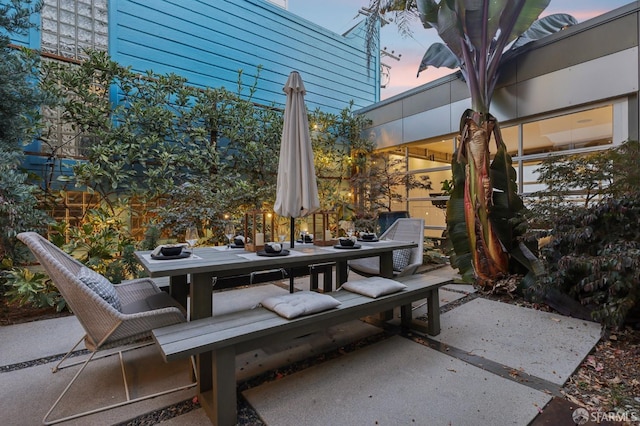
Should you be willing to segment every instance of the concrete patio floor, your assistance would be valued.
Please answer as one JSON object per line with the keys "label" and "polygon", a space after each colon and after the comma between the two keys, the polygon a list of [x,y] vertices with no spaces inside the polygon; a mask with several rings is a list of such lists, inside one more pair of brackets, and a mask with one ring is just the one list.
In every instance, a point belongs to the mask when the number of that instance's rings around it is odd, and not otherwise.
{"label": "concrete patio floor", "polygon": [[[399,330],[397,318],[383,328],[357,320],[288,343],[238,355],[237,379],[244,383],[241,400],[267,425],[360,425],[368,424],[391,425],[407,424],[430,425],[528,425],[535,419],[600,339],[602,327],[598,324],[475,297],[471,285],[448,285],[440,293],[442,334],[431,337]],[[51,373],[54,361],[67,351],[83,334],[76,317],[70,316],[0,328],[0,420],[3,425],[34,425],[42,423],[42,418],[78,368],[72,367]],[[114,356],[92,362],[52,415],[56,417],[125,399],[118,358]],[[162,411],[163,425],[210,425],[203,410],[198,408],[174,417],[167,415],[177,403],[191,399],[195,394],[194,388],[62,423],[72,425],[152,424],[140,422],[140,415]],[[165,364],[156,348],[151,346],[126,353],[123,357],[132,397],[147,392],[156,392],[189,382],[189,362]],[[287,280],[282,283],[259,285],[214,294],[214,311],[248,309],[268,295],[287,292]],[[372,343],[344,351],[338,349],[370,337]],[[266,377],[277,368],[283,371],[277,380],[256,380],[255,376]],[[414,305],[414,317],[426,315],[426,305],[419,302]],[[426,273],[453,276],[454,272],[446,267]],[[296,279],[296,289],[308,289],[308,279]],[[286,369],[304,359],[317,359],[306,366]],[[322,362],[317,361],[320,355],[329,352],[335,353]]]}

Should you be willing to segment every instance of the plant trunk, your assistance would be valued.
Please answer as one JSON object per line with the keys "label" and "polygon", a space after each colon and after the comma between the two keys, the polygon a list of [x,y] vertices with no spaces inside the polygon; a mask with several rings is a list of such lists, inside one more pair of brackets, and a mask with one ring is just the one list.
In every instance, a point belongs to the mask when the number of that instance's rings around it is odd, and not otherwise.
{"label": "plant trunk", "polygon": [[509,258],[502,245],[489,218],[490,211],[493,205],[493,189],[490,177],[490,158],[489,143],[497,123],[491,119],[483,120],[479,123],[472,117],[466,116],[461,134],[461,147],[458,151],[459,157],[466,154],[465,171],[464,204],[466,225],[474,270],[478,283],[483,287],[492,285],[494,281],[507,275],[509,271]]}

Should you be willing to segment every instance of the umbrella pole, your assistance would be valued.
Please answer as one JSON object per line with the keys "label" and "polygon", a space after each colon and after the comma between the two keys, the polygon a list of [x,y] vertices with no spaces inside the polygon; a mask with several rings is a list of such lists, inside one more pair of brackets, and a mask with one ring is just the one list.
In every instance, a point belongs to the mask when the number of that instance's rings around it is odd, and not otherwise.
{"label": "umbrella pole", "polygon": [[295,221],[293,217],[290,220],[290,239],[291,239],[290,243],[290,247],[293,248],[294,248],[295,242]]}
{"label": "umbrella pole", "polygon": [[[295,219],[292,217],[290,220],[290,248],[294,248],[295,242]],[[294,280],[293,269],[292,267],[289,271],[289,292],[292,293],[294,292]]]}

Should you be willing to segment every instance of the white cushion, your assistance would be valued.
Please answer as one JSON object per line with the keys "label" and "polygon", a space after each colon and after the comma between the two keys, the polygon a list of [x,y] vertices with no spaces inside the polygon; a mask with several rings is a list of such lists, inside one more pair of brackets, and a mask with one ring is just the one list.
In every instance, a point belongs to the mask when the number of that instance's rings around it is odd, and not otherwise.
{"label": "white cushion", "polygon": [[341,304],[331,296],[309,291],[301,291],[299,292],[277,296],[272,296],[265,299],[261,302],[262,306],[277,313],[279,315],[285,318],[290,319],[300,316],[312,314],[334,308]]}
{"label": "white cushion", "polygon": [[340,288],[369,297],[376,298],[380,296],[397,292],[406,288],[406,285],[396,281],[386,278],[378,277],[373,277],[365,279],[345,282]]}
{"label": "white cushion", "polygon": [[112,283],[102,275],[86,267],[82,267],[78,275],[79,279],[99,296],[121,313],[122,309],[121,302],[115,289]]}
{"label": "white cushion", "polygon": [[393,270],[397,271],[401,271],[408,266],[411,257],[412,249],[400,249],[393,251]]}

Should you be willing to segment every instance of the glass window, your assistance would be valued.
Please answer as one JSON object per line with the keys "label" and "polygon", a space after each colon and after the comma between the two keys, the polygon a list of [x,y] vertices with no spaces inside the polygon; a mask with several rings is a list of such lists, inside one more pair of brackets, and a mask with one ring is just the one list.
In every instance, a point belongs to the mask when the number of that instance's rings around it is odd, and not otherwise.
{"label": "glass window", "polygon": [[[507,152],[513,157],[519,155],[519,149],[518,151],[519,143],[518,130],[519,126],[509,126],[507,127],[501,128],[501,133],[503,140],[507,148]],[[491,148],[494,150],[496,148]]]}
{"label": "glass window", "polygon": [[413,144],[407,146],[409,158],[409,170],[418,170],[439,167],[450,164],[454,150],[453,135],[452,135]]}
{"label": "glass window", "polygon": [[523,154],[527,155],[541,153],[562,151],[597,146],[608,145],[612,143],[613,133],[613,108],[611,104],[607,106],[528,123],[523,125]]}

